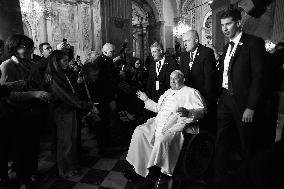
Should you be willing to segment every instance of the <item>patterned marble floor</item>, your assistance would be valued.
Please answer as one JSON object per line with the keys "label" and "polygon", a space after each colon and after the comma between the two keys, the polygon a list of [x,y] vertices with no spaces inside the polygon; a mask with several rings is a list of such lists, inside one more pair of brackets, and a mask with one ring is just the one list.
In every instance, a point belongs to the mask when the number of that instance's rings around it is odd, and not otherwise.
{"label": "patterned marble floor", "polygon": [[[130,168],[130,165],[125,160],[129,142],[119,146],[113,148],[114,152],[114,158],[105,158],[99,155],[95,135],[90,133],[86,127],[82,131],[82,154],[80,165],[82,168],[82,176],[74,179],[65,180],[60,178],[56,176],[56,167],[54,159],[54,154],[52,154],[52,149],[50,140],[41,143],[41,152],[39,156],[39,171],[42,176],[39,182],[36,184],[36,188],[43,189],[134,189],[136,184],[142,181],[137,181],[137,183],[132,182],[128,180],[123,176],[123,172]],[[133,128],[119,128],[117,132],[124,132],[124,135],[128,135],[131,136]],[[125,121],[125,127],[130,127]]]}

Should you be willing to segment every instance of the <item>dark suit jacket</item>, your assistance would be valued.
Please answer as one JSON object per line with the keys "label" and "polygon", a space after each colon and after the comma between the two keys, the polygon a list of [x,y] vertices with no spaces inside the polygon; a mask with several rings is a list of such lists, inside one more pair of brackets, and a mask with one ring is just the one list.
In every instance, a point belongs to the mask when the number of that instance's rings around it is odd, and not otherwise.
{"label": "dark suit jacket", "polygon": [[[229,73],[231,75],[232,87],[234,96],[238,106],[239,106],[241,113],[247,108],[254,110],[257,110],[259,105],[263,102],[264,93],[266,88],[266,70],[265,72],[266,56],[265,45],[264,40],[255,36],[250,35],[243,32],[242,36],[239,43],[234,55],[231,59]],[[224,65],[224,60],[227,50],[228,44],[224,46],[223,56],[220,63],[220,90],[222,86]]]}
{"label": "dark suit jacket", "polygon": [[93,64],[97,64],[99,69],[98,79],[97,80],[94,85],[94,89],[96,89],[96,94],[100,103],[107,103],[115,99],[116,92],[118,80],[118,76],[112,59],[102,54],[103,55],[98,56],[93,62]]}
{"label": "dark suit jacket", "polygon": [[198,90],[204,98],[208,106],[212,107],[216,105],[218,93],[218,80],[217,82],[218,77],[217,72],[216,63],[213,50],[200,44],[199,44],[195,58],[191,69],[191,71],[189,67],[190,59],[190,52],[182,52],[180,59],[180,70],[184,73],[185,77],[185,84],[189,86]]}
{"label": "dark suit jacket", "polygon": [[157,79],[156,70],[156,62],[153,62],[153,60],[150,64],[150,67],[148,71],[148,77],[147,81],[146,92],[149,98],[155,100],[156,84],[156,79],[160,80],[159,81],[159,94],[163,94],[166,90],[170,88],[170,75],[173,71],[178,69],[177,65],[174,59],[170,58],[165,58],[165,60],[158,77]]}

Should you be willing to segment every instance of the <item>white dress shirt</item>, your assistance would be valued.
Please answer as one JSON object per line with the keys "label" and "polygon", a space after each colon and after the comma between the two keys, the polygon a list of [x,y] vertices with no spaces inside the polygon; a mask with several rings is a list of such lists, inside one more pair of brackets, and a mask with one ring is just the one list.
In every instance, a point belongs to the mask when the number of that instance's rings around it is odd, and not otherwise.
{"label": "white dress shirt", "polygon": [[[165,57],[162,58],[162,59],[156,62],[156,73],[158,77],[159,75],[159,74],[163,66],[165,61]],[[160,66],[159,68],[159,64],[160,62]]]}
{"label": "white dress shirt", "polygon": [[233,39],[229,41],[235,42],[234,43],[234,47],[230,47],[232,46],[230,44],[228,47],[224,61],[223,80],[222,85],[223,88],[228,89],[228,78],[229,64],[231,59],[234,55],[240,40],[242,35],[242,32],[241,32]]}
{"label": "white dress shirt", "polygon": [[190,52],[190,58],[191,60],[189,64],[190,70],[191,70],[193,64],[196,57],[197,52],[198,48],[198,45],[195,50],[192,52]]}

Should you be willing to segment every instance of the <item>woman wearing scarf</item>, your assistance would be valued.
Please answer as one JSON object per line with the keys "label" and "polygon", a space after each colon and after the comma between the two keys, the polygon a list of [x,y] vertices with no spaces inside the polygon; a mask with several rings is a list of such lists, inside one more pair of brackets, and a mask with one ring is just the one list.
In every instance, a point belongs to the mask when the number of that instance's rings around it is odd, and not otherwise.
{"label": "woman wearing scarf", "polygon": [[74,86],[71,82],[67,75],[66,71],[68,67],[68,56],[62,50],[56,50],[51,53],[47,60],[48,62],[48,67],[46,77],[46,79],[49,83],[50,93],[52,94],[51,107],[52,112],[57,129],[57,164],[60,177],[67,178],[75,177],[79,176],[79,172],[76,168],[76,141],[77,135],[77,131],[76,108],[77,108],[89,111],[93,108],[93,104],[82,101],[77,98]]}
{"label": "woman wearing scarf", "polygon": [[9,87],[10,95],[6,97],[1,105],[1,109],[6,111],[0,117],[1,122],[0,133],[0,182],[5,188],[8,178],[7,171],[8,152],[12,143],[12,150],[15,151],[15,157],[16,173],[21,189],[30,188],[32,184],[31,175],[35,173],[37,166],[37,158],[39,143],[39,139],[40,121],[45,104],[48,100],[49,96],[47,92],[42,91],[41,83],[41,79],[35,63],[30,59],[33,52],[34,44],[33,40],[23,35],[14,35],[5,40],[5,53],[7,60],[2,63],[0,67],[1,71],[0,85],[5,85]]}

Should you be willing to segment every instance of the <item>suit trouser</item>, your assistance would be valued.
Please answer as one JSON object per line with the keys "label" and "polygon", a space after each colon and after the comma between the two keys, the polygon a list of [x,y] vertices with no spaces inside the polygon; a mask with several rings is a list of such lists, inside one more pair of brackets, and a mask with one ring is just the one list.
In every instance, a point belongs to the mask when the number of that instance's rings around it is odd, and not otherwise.
{"label": "suit trouser", "polygon": [[239,108],[236,103],[234,96],[223,92],[219,100],[217,111],[217,136],[215,158],[215,168],[217,179],[221,183],[224,188],[232,188],[232,186],[228,176],[229,159],[229,155],[231,148],[233,144],[240,144],[241,149],[242,161],[240,168],[236,171],[237,184],[241,187],[243,187],[243,184],[247,182],[248,165],[251,159],[256,152],[256,142],[254,136],[256,134],[255,129],[255,123],[245,124],[241,121],[243,112],[240,112]]}
{"label": "suit trouser", "polygon": [[217,112],[217,107],[215,106],[216,107],[211,107],[207,109],[207,112],[202,120],[200,127],[200,129],[201,129],[208,132],[209,133],[213,136],[216,136],[217,124],[217,120],[216,116]]}
{"label": "suit trouser", "polygon": [[99,107],[100,114],[99,115],[101,118],[101,120],[98,126],[95,127],[97,141],[98,143],[99,150],[103,151],[108,149],[108,148],[111,144],[111,136],[110,131],[111,133],[111,128],[115,122],[115,110],[111,110],[109,106],[109,103],[111,102],[100,102]]}

